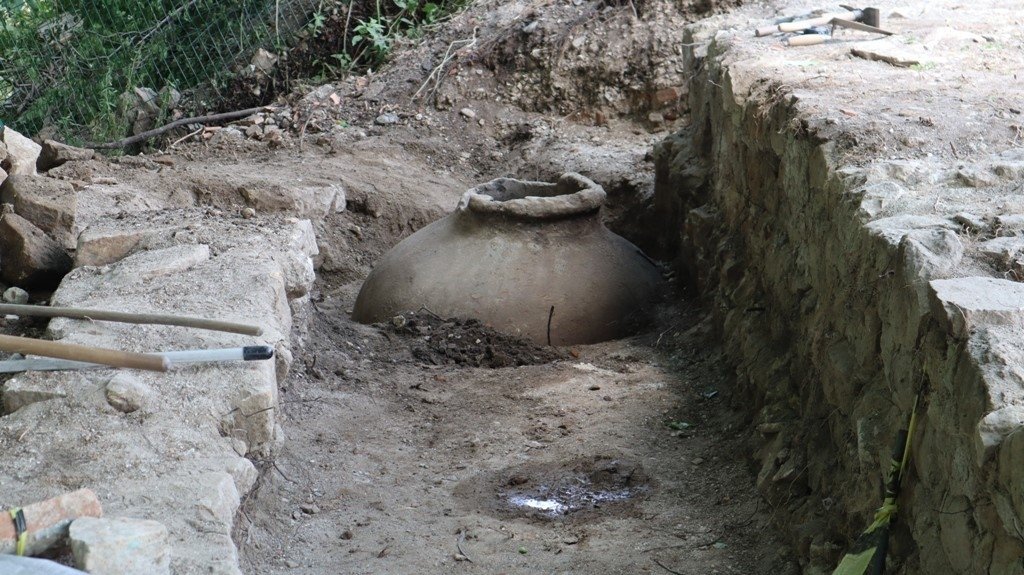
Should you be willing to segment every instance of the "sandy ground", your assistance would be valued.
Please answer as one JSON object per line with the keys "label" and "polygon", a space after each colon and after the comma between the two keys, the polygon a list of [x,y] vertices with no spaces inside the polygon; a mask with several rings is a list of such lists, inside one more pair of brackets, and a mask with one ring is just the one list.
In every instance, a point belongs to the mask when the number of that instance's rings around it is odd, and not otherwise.
{"label": "sandy ground", "polygon": [[[354,324],[347,317],[358,283],[336,285],[322,279],[304,362],[281,395],[286,442],[274,463],[265,465],[259,484],[245,504],[235,537],[243,547],[243,567],[250,573],[748,573],[785,573],[785,554],[772,540],[768,511],[752,491],[752,478],[744,455],[742,425],[722,400],[731,387],[729,374],[703,329],[700,312],[683,304],[664,308],[660,322],[645,334],[627,340],[564,350],[565,357],[548,363],[495,369],[419,361],[412,353],[423,337],[397,335],[387,328]],[[461,338],[459,326],[435,323],[431,333]],[[530,345],[511,349],[510,356],[531,362]]]}

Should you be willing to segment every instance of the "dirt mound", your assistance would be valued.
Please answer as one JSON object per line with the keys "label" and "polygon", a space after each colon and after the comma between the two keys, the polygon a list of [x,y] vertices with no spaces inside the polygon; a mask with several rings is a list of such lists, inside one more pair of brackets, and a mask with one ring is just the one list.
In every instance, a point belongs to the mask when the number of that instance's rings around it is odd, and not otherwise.
{"label": "dirt mound", "polygon": [[425,310],[396,315],[390,323],[377,324],[381,329],[408,339],[412,356],[421,362],[432,365],[456,365],[460,366],[494,368],[543,364],[567,357],[566,353],[557,348],[539,346],[527,340],[497,332],[475,319],[443,318]]}

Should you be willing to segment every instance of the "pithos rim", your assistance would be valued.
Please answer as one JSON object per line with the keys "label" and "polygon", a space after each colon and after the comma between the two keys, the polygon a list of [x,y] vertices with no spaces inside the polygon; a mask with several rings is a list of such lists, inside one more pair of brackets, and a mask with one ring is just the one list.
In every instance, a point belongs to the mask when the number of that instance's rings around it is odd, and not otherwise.
{"label": "pithos rim", "polygon": [[577,173],[565,173],[555,183],[521,180],[506,178],[499,178],[472,188],[463,195],[458,206],[459,211],[468,211],[479,214],[500,215],[523,219],[554,219],[586,214],[598,211],[605,202],[606,194],[602,187],[589,179]]}

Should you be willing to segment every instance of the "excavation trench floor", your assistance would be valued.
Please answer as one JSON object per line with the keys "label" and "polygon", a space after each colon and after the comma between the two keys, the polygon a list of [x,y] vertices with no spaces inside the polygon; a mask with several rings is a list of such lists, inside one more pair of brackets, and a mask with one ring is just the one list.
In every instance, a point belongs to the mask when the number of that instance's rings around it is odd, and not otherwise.
{"label": "excavation trench floor", "polygon": [[[357,325],[347,317],[360,282],[337,285],[320,279],[304,353],[280,397],[285,440],[273,464],[265,464],[260,482],[244,503],[235,534],[247,573],[484,573],[687,573],[784,573],[785,554],[769,535],[769,511],[755,493],[743,451],[744,425],[725,404],[732,381],[694,308],[667,308],[652,331],[628,340],[556,350],[504,342],[488,347],[486,337],[471,326],[437,321],[424,312],[405,316],[414,329]],[[447,355],[430,346],[421,331],[450,343]],[[497,355],[506,363],[543,363],[495,368],[477,367]]]}

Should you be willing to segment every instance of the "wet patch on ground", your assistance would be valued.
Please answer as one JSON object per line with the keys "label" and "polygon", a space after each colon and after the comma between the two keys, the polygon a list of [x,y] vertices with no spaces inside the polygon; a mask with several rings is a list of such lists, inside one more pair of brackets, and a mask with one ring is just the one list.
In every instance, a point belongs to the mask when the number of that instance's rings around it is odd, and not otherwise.
{"label": "wet patch on ground", "polygon": [[487,513],[505,518],[516,517],[539,520],[554,520],[561,521],[583,519],[590,521],[598,520],[602,517],[622,516],[633,511],[634,504],[645,499],[652,491],[650,480],[639,464],[623,458],[608,456],[597,456],[569,462],[534,463],[476,477],[456,489],[462,505],[476,507]]}

